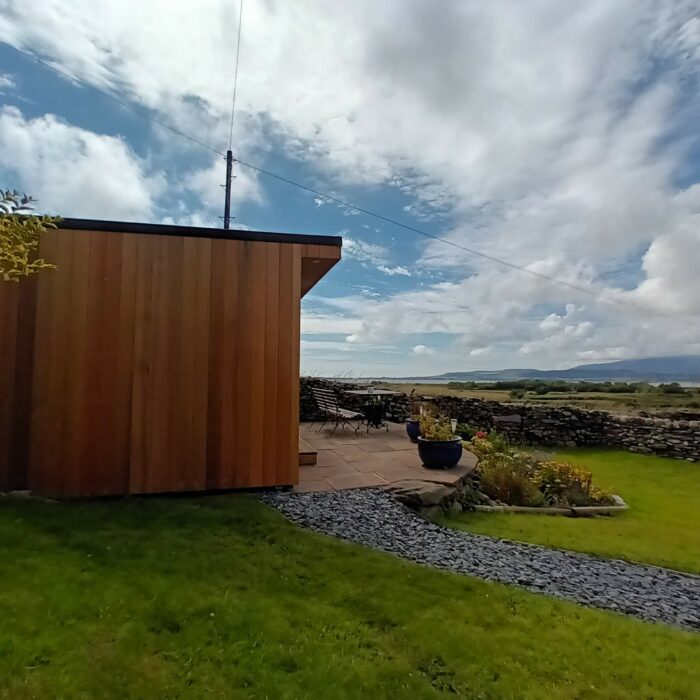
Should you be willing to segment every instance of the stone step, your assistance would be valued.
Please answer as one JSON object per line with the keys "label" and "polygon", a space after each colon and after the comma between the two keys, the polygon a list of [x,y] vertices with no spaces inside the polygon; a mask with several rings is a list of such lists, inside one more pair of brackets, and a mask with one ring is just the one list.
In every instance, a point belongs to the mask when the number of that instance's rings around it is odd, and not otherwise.
{"label": "stone step", "polygon": [[299,466],[314,466],[317,462],[317,451],[313,448],[304,440],[300,436],[299,441]]}

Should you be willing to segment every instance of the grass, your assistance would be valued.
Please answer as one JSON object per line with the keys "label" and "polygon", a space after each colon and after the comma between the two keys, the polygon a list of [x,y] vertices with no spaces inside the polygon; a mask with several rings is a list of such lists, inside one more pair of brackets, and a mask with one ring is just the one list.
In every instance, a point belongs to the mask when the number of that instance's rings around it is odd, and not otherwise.
{"label": "grass", "polygon": [[700,636],[448,573],[434,571],[298,529],[249,496],[218,496],[198,499],[145,499],[57,504],[0,499],[0,698],[119,698],[276,698],[433,698],[443,696],[478,698],[697,698],[700,685]]}
{"label": "grass", "polygon": [[652,411],[677,410],[681,409],[700,414],[697,406],[700,402],[700,389],[693,389],[691,394],[675,396],[666,394],[644,393],[619,393],[591,392],[573,393],[551,392],[540,396],[534,392],[527,392],[523,398],[511,399],[509,390],[497,389],[454,389],[445,385],[433,384],[383,383],[388,388],[408,394],[414,388],[419,396],[426,395],[441,396],[446,395],[521,404],[543,404],[553,406],[570,406],[593,410],[606,410],[615,413],[635,413],[641,410]]}
{"label": "grass", "polygon": [[620,451],[583,449],[557,450],[555,459],[585,466],[593,472],[594,484],[604,487],[611,487],[631,506],[628,512],[613,517],[578,519],[540,515],[466,513],[447,523],[476,533],[664,566],[700,574],[700,465],[661,457],[637,455]]}

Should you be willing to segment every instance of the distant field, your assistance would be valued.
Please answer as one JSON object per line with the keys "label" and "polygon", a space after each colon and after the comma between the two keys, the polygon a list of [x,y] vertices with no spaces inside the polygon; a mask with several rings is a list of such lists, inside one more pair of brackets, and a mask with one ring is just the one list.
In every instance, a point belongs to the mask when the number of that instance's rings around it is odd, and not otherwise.
{"label": "distant field", "polygon": [[679,409],[688,410],[700,414],[700,389],[692,389],[692,394],[679,396],[647,393],[571,393],[552,392],[542,396],[529,391],[521,398],[513,399],[508,390],[498,389],[484,389],[462,390],[450,388],[446,385],[401,383],[383,383],[382,386],[407,393],[415,388],[417,395],[451,395],[469,398],[475,398],[505,402],[539,404],[562,406],[568,405],[595,410],[599,409],[622,413],[632,413],[642,410],[657,411]]}

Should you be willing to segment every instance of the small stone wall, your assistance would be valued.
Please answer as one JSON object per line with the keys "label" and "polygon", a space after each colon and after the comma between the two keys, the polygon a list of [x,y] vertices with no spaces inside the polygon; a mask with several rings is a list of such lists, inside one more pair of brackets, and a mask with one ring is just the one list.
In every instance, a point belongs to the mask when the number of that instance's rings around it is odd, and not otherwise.
{"label": "small stone wall", "polygon": [[[507,434],[514,443],[550,446],[563,446],[612,447],[639,453],[655,454],[693,461],[700,461],[700,421],[638,416],[617,415],[604,411],[593,411],[577,408],[511,404],[450,396],[438,396],[429,402],[437,412],[487,430],[495,428]],[[316,420],[320,418],[311,390],[313,385],[326,386],[333,385],[343,389],[357,388],[361,385],[314,378],[302,378],[300,397],[301,420]],[[407,395],[401,394],[387,401],[389,417],[398,421],[404,421],[408,415],[409,400]],[[362,400],[347,394],[342,403],[350,407],[359,407]]]}

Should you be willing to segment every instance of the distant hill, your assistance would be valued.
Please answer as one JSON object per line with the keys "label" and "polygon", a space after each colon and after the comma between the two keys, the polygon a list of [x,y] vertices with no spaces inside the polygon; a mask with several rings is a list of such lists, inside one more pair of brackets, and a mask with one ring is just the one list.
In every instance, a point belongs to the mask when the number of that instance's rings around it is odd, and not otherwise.
{"label": "distant hill", "polygon": [[491,371],[451,372],[439,375],[416,377],[401,377],[396,379],[416,381],[425,380],[480,381],[501,381],[521,379],[619,381],[682,382],[700,382],[700,356],[677,356],[636,359],[594,364],[585,364],[562,370],[508,369]]}

